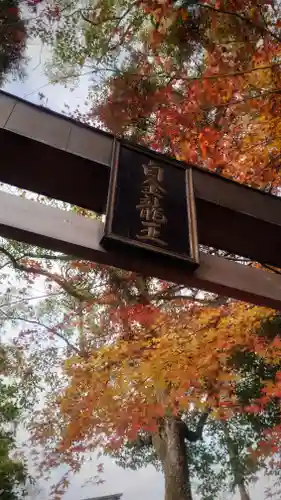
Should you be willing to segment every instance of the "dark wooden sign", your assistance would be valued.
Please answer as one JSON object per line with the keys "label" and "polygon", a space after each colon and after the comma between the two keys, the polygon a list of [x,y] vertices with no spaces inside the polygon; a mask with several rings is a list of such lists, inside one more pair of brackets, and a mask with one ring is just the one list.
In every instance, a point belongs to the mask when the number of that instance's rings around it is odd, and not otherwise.
{"label": "dark wooden sign", "polygon": [[114,149],[108,198],[105,228],[105,232],[101,243],[107,248],[114,248],[120,246],[128,245],[132,248],[153,252],[159,255],[183,261],[191,267],[196,267],[198,263],[198,250],[196,218],[192,178],[192,170],[176,162],[167,160],[161,156],[144,151],[140,148],[117,141]]}

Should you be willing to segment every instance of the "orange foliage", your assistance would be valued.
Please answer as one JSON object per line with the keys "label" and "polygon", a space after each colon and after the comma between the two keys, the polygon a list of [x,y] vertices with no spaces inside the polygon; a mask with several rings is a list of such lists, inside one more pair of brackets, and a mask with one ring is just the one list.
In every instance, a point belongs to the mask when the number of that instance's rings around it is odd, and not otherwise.
{"label": "orange foliage", "polygon": [[[229,361],[232,352],[247,350],[254,352],[270,364],[280,363],[281,342],[277,337],[270,341],[254,334],[266,318],[274,318],[276,311],[243,303],[226,301],[219,307],[203,306],[198,302],[174,296],[174,286],[163,281],[147,280],[127,271],[107,269],[103,266],[79,265],[76,260],[56,267],[56,274],[46,270],[44,262],[37,266],[35,258],[24,259],[27,272],[41,272],[45,279],[53,281],[53,292],[63,285],[71,305],[54,325],[47,324],[47,343],[56,346],[56,337],[66,342],[66,351],[60,348],[55,359],[46,357],[46,374],[59,368],[59,374],[47,397],[45,407],[34,413],[31,428],[34,444],[40,443],[44,449],[44,460],[40,463],[41,471],[48,471],[61,464],[67,464],[72,472],[78,471],[83,463],[83,454],[100,448],[109,451],[118,449],[128,440],[133,440],[141,432],[158,433],[163,417],[176,416],[195,408],[204,414],[206,408],[211,408],[211,417],[222,421],[242,412],[259,414],[271,399],[281,395],[281,373],[274,380],[265,381],[262,396],[247,402],[245,406],[237,399],[235,389],[239,376]],[[21,333],[16,342],[27,351],[43,350],[46,339],[32,329]],[[261,456],[274,454],[280,432],[278,426],[263,436],[260,450]],[[68,478],[64,477],[53,491],[53,498],[57,499],[68,486]],[[164,301],[162,293],[176,299]]]}
{"label": "orange foliage", "polygon": [[[95,111],[108,128],[116,132],[125,133],[137,124],[142,126],[145,120],[149,123],[136,139],[162,151],[168,149],[171,154],[181,160],[194,163],[253,186],[274,190],[280,183],[280,149],[281,73],[279,60],[281,55],[280,6],[273,0],[261,2],[255,0],[214,2],[210,0],[199,3],[196,15],[186,8],[175,8],[174,2],[148,2],[143,0],[142,5],[148,17],[153,19],[150,39],[145,42],[149,50],[134,54],[131,60],[131,67],[108,81],[110,93]],[[165,48],[165,44],[177,44],[180,52],[189,43],[191,54],[180,63]]]}
{"label": "orange foliage", "polygon": [[[78,354],[67,360],[64,368],[70,382],[63,395],[56,398],[56,404],[45,409],[41,415],[41,424],[36,423],[36,439],[44,441],[45,447],[50,437],[50,452],[47,462],[48,466],[64,462],[75,461],[74,454],[101,446],[105,449],[119,448],[126,439],[134,439],[141,430],[156,432],[160,418],[167,414],[175,415],[194,406],[202,410],[211,407],[213,418],[225,419],[242,409],[237,402],[234,391],[237,376],[229,365],[229,355],[234,348],[256,349],[259,344],[254,334],[264,319],[275,315],[274,311],[241,303],[233,303],[217,308],[204,308],[193,305],[179,315],[159,313],[157,321],[148,327],[138,323],[138,315],[130,320],[130,338],[121,331],[115,335],[115,339],[90,352],[86,357]],[[279,381],[269,393],[279,390]],[[254,405],[243,411],[254,411]],[[58,445],[54,450],[54,436]],[[270,350],[266,349],[268,358]],[[275,350],[276,357],[280,351]]]}

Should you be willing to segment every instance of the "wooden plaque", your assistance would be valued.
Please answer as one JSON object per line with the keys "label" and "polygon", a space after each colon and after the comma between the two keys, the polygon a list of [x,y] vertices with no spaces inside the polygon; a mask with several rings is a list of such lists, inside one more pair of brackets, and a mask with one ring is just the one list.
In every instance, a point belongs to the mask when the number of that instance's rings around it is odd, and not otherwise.
{"label": "wooden plaque", "polygon": [[121,246],[141,251],[149,252],[160,256],[181,261],[191,268],[195,268],[199,264],[198,253],[197,228],[192,177],[192,169],[176,162],[170,161],[161,155],[145,152],[140,148],[116,141],[114,149],[108,198],[105,231],[101,243],[106,248],[116,249]]}

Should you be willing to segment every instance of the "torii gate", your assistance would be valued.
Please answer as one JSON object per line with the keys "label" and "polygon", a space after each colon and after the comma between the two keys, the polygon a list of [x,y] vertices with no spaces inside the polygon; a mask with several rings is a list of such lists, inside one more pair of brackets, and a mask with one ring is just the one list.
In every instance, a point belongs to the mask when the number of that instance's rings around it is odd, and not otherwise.
{"label": "torii gate", "polygon": [[[1,151],[0,181],[29,190],[100,213],[105,213],[111,168],[116,142],[113,136],[0,91],[0,129]],[[55,208],[48,207],[1,191],[0,196],[0,235],[55,250],[73,254],[79,257],[179,283],[258,304],[281,309],[281,276],[239,264],[223,258],[199,252],[199,266],[193,270],[180,259],[163,260],[160,254],[155,256],[146,252],[132,253],[128,247],[106,250],[100,243],[105,230],[103,223]],[[188,194],[195,197],[191,207],[196,207],[198,232],[193,229],[195,241],[197,235],[200,244],[230,252],[263,263],[281,267],[281,199],[241,185],[190,165],[186,168],[192,174],[194,190]],[[149,155],[149,150],[137,148],[138,154]],[[158,162],[168,161],[166,157],[157,155]],[[125,143],[125,148],[132,150],[133,146]],[[182,206],[179,199],[178,210]]]}

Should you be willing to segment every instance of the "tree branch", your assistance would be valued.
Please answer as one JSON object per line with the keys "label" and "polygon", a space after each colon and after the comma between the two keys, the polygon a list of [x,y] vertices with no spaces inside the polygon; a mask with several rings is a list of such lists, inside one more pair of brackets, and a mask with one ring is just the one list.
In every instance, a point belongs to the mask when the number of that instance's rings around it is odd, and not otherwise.
{"label": "tree branch", "polygon": [[152,445],[152,437],[150,435],[144,436],[146,437],[138,435],[136,440],[136,444],[138,448],[141,448]]}
{"label": "tree branch", "polygon": [[266,269],[276,274],[281,275],[281,270],[267,264],[265,264],[261,263],[262,266]]}
{"label": "tree branch", "polygon": [[214,80],[216,80],[222,78],[230,78],[243,75],[248,74],[255,72],[260,71],[271,69],[278,67],[280,67],[281,63],[273,63],[268,65],[257,67],[246,69],[242,71],[236,71],[225,73],[218,73],[211,75],[193,77],[189,77],[179,76],[174,75],[173,79],[189,81]]}
{"label": "tree branch", "polygon": [[190,430],[187,424],[182,420],[179,423],[180,429],[184,438],[188,440],[190,442],[195,442],[202,439],[203,431],[205,425],[207,421],[209,415],[212,409],[208,409],[200,415],[200,417],[197,423],[196,430],[194,431]]}
{"label": "tree branch", "polygon": [[182,290],[186,289],[186,286],[184,285],[180,285],[176,284],[178,285],[172,285],[168,288],[167,289],[158,291],[152,295],[151,293],[150,298],[150,300],[158,300],[159,298],[168,297],[172,295],[170,294],[174,294]]}
{"label": "tree branch", "polygon": [[63,255],[65,254],[59,255],[54,255],[46,253],[38,254],[33,253],[31,252],[27,252],[20,258],[28,258],[52,260],[59,260],[68,262],[71,261],[76,261],[78,260],[77,257],[69,255]]}
{"label": "tree branch", "polygon": [[67,345],[69,347],[78,354],[80,355],[80,350],[67,339],[63,334],[59,333],[55,327],[51,327],[40,322],[40,321],[28,319],[24,317],[18,316],[10,318],[8,314],[3,312],[4,311],[0,311],[0,314],[4,315],[6,318],[24,322],[35,325],[41,327],[45,329],[49,332],[63,340]]}
{"label": "tree branch", "polygon": [[[117,27],[116,25],[117,28],[120,24],[127,16],[139,2],[137,0],[133,2],[132,2],[128,8],[126,9],[122,15],[117,17],[115,16],[102,19],[99,18],[96,22],[90,19],[84,15],[81,9],[79,9],[81,17],[83,18],[83,20],[89,23],[94,26],[99,26],[104,23],[112,21],[117,21]],[[93,11],[92,7],[91,9],[83,9],[85,13],[86,10],[92,12],[94,12]]]}
{"label": "tree branch", "polygon": [[10,261],[14,268],[14,269],[28,273],[47,277],[59,285],[66,293],[79,300],[90,300],[92,297],[91,293],[86,295],[80,292],[75,288],[68,283],[64,281],[58,276],[47,271],[47,270],[35,267],[36,266],[26,266],[20,263],[19,260],[14,257],[9,251],[2,247],[1,246],[0,252],[8,257]]}
{"label": "tree branch", "polygon": [[261,24],[255,24],[252,20],[237,12],[225,10],[223,9],[218,9],[208,4],[200,3],[198,3],[198,6],[205,8],[214,12],[216,12],[219,14],[232,16],[249,25],[259,31],[267,34],[275,39],[279,42],[281,41],[280,37],[279,37],[273,32],[266,27]]}
{"label": "tree branch", "polygon": [[136,284],[140,293],[138,296],[138,301],[143,304],[146,305],[150,303],[150,297],[147,286],[147,279],[140,275],[137,275],[136,278]]}
{"label": "tree branch", "polygon": [[229,299],[228,297],[220,296],[216,297],[213,299],[199,298],[195,296],[191,295],[185,295],[167,296],[163,295],[165,296],[157,296],[158,300],[168,301],[179,300],[184,300],[197,303],[207,307],[218,307],[225,304]]}

